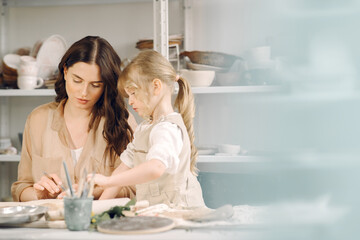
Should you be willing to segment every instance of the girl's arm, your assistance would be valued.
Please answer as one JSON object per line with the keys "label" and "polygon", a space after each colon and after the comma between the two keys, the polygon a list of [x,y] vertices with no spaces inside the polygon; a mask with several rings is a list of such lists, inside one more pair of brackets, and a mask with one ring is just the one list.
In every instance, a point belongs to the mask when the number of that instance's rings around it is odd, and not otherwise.
{"label": "girl's arm", "polygon": [[[160,160],[152,159],[135,167],[121,172],[120,170],[117,171],[115,170],[113,175],[109,177],[104,176],[100,174],[96,174],[94,180],[95,184],[102,186],[106,188],[113,187],[117,187],[133,185],[144,183],[158,178],[162,176],[166,169],[166,166]],[[91,178],[91,175],[88,175],[88,179]],[[120,164],[123,165],[125,164]]]}
{"label": "girl's arm", "polygon": [[[118,186],[111,186],[113,187],[108,187],[104,190],[99,199],[99,200],[104,199],[111,199],[116,197],[120,189],[120,187]],[[126,164],[120,163],[120,165],[113,171],[112,176],[119,174],[130,169],[130,168],[125,165]],[[97,176],[98,174],[95,175],[95,184],[97,184],[96,182]],[[101,186],[104,187],[106,186]]]}

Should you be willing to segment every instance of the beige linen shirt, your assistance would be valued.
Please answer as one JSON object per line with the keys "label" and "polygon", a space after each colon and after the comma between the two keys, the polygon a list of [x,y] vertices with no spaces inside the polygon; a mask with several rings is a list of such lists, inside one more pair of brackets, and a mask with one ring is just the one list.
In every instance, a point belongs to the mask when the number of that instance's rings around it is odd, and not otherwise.
{"label": "beige linen shirt", "polygon": [[[106,142],[102,134],[104,122],[104,117],[100,122],[98,128],[90,130],[82,152],[75,166],[71,154],[71,137],[66,126],[64,116],[64,108],[65,100],[59,103],[54,102],[42,105],[33,110],[28,117],[25,125],[21,155],[21,159],[18,168],[18,180],[12,184],[11,190],[14,201],[20,201],[20,196],[24,189],[30,187],[44,175],[44,171],[57,174],[65,185],[67,183],[62,161],[64,160],[67,164],[72,183],[78,183],[79,179],[85,167],[89,174],[94,171],[101,174],[109,176],[120,163],[119,157],[112,168],[109,164],[109,154],[106,155],[106,166],[104,162],[104,152],[106,148]],[[135,187],[123,187],[119,192],[117,197],[125,197],[134,198]],[[102,189],[96,188],[94,191],[95,198],[99,198]]]}

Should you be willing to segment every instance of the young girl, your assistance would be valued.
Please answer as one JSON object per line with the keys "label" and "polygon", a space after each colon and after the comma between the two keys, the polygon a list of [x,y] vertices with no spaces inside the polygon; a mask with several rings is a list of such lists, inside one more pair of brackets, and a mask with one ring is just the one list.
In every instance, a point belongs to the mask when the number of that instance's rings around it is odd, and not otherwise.
{"label": "young girl", "polygon": [[[162,55],[155,51],[143,51],[126,67],[120,77],[119,88],[125,91],[129,99],[129,103],[140,116],[145,119],[135,130],[133,141],[127,145],[127,149],[119,156],[122,162],[109,178],[99,174],[95,174],[95,183],[105,188],[100,199],[112,198],[116,195],[119,188],[123,186],[136,185],[136,200],[148,200],[151,205],[162,203],[178,208],[186,208],[205,207],[201,187],[196,177],[197,173],[196,165],[197,151],[194,145],[193,119],[195,113],[193,96],[188,82],[177,75],[173,67]],[[174,111],[171,99],[175,81],[179,86],[179,93],[174,103],[180,114]]]}

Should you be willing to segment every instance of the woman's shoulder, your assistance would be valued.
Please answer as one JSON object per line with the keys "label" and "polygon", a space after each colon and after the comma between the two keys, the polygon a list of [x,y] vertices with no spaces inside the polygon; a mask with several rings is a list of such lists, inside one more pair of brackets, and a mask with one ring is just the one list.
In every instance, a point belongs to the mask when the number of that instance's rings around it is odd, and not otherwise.
{"label": "woman's shoulder", "polygon": [[52,102],[48,103],[41,105],[37,107],[29,114],[28,119],[42,119],[50,113],[48,112],[54,111],[56,110],[59,104],[60,103],[55,102]]}

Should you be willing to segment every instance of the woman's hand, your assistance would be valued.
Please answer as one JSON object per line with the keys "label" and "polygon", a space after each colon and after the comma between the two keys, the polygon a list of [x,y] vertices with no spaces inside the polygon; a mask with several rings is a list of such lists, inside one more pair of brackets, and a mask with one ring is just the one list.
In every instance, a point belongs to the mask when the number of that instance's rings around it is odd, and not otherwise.
{"label": "woman's hand", "polygon": [[[67,189],[67,190],[61,192],[56,198],[58,199],[62,199],[66,196],[70,197],[69,196],[71,195],[70,190],[71,189]],[[74,184],[73,183],[72,188],[74,192],[74,194],[76,194],[78,189],[78,184]]]}
{"label": "woman's hand", "polygon": [[55,174],[49,174],[50,178],[44,175],[41,178],[38,182],[34,183],[33,188],[34,188],[37,199],[50,199],[55,198],[62,192],[61,187],[60,187],[62,183],[59,177]]}

